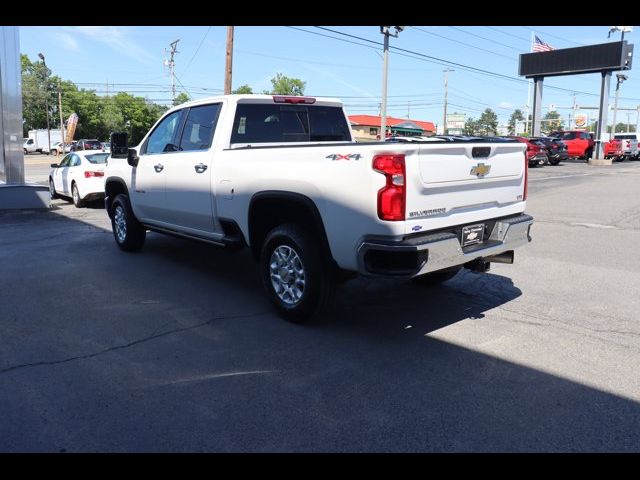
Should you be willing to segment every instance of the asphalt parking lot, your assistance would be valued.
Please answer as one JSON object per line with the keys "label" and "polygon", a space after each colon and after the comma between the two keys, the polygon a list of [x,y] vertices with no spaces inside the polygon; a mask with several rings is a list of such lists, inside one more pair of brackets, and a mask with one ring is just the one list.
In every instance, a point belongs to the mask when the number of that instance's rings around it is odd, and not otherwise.
{"label": "asphalt parking lot", "polygon": [[[583,161],[530,169],[528,212],[535,217],[532,244],[517,251],[515,265],[494,264],[488,274],[464,272],[442,286],[428,288],[405,281],[356,279],[340,287],[333,312],[323,321],[301,326],[286,323],[274,314],[262,292],[257,272],[247,252],[229,253],[210,246],[151,233],[141,254],[125,254],[116,247],[107,217],[99,202],[81,210],[64,200],[53,200],[53,210],[0,212],[0,452],[109,451],[424,451],[638,451],[640,443],[640,259],[636,253],[640,238],[640,162],[626,162],[607,167],[589,167]],[[27,162],[27,178],[39,182],[49,169]]]}

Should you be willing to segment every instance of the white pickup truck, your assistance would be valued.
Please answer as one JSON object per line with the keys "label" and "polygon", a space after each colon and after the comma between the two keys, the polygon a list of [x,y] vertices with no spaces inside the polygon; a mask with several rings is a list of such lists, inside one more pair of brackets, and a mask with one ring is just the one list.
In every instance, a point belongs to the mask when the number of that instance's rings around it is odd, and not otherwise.
{"label": "white pickup truck", "polygon": [[414,278],[431,282],[446,281],[464,267],[477,271],[487,271],[490,262],[513,263],[515,248],[528,244],[533,217],[524,214],[527,192],[527,164],[524,144],[511,140],[471,137],[434,137],[411,143],[356,143],[339,99],[259,95],[229,95],[187,102],[169,110],[135,148],[127,148],[126,133],[112,133],[112,153],[105,171],[105,203],[118,247],[129,252],[142,248],[148,230],[199,240],[223,247],[249,247],[259,266],[266,292],[280,313],[289,320],[301,321],[319,314],[330,300],[336,284],[355,275]]}

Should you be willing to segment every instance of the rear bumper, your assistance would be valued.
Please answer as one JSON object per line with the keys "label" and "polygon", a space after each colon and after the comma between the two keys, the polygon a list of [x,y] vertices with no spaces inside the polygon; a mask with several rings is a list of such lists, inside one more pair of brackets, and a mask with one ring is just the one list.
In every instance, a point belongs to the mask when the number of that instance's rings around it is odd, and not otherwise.
{"label": "rear bumper", "polygon": [[[398,241],[379,239],[367,239],[361,243],[358,249],[358,267],[361,274],[368,276],[401,277],[414,277],[430,272],[464,264],[479,258],[484,258],[513,250],[531,241],[530,228],[533,223],[533,218],[525,213],[484,223],[493,223],[493,228],[488,232],[483,243],[461,248],[460,236],[453,231],[446,231],[414,236]],[[462,226],[451,228],[456,230]]]}

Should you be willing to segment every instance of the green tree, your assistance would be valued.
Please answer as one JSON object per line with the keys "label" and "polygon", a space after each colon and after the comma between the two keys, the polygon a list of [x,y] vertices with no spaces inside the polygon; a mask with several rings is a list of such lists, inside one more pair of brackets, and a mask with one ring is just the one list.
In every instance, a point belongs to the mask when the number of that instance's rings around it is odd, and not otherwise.
{"label": "green tree", "polygon": [[511,115],[508,122],[508,131],[510,135],[515,135],[516,131],[516,125],[518,121],[522,121],[524,120],[524,116],[523,112],[519,109],[516,109]]}
{"label": "green tree", "polygon": [[233,94],[253,94],[252,88],[248,85],[247,84],[243,84],[235,90],[232,91]]}
{"label": "green tree", "polygon": [[486,108],[480,116],[477,122],[477,134],[483,136],[492,136],[497,134],[498,120],[496,113],[489,108]]}
{"label": "green tree", "polygon": [[46,128],[47,122],[47,112],[46,108],[47,102],[49,109],[49,121],[54,123],[53,113],[55,112],[57,85],[57,77],[51,77],[52,71],[40,61],[31,62],[27,55],[21,54],[21,75],[23,95],[23,117],[25,121],[23,124],[23,133],[26,138],[29,129]]}
{"label": "green tree", "polygon": [[144,135],[164,112],[167,108],[152,102],[142,97],[137,97],[121,92],[110,97],[98,96],[94,90],[80,89],[72,82],[53,75],[50,69],[45,69],[42,62],[31,62],[26,55],[21,55],[24,132],[25,137],[30,129],[46,128],[45,95],[48,100],[50,127],[54,129],[59,128],[58,90],[60,86],[62,102],[62,115],[65,120],[75,111],[79,118],[74,138],[96,138],[100,140],[107,139],[111,131],[127,131],[131,136],[131,143],[138,143]]}
{"label": "green tree", "polygon": [[180,92],[175,98],[173,101],[173,106],[176,106],[186,102],[190,100],[190,98],[188,94],[184,92]]}
{"label": "green tree", "polygon": [[290,78],[278,72],[275,77],[271,79],[272,87],[272,91],[264,91],[265,94],[288,95],[304,95],[304,91],[306,86],[306,82],[296,78]]}
{"label": "green tree", "polygon": [[478,122],[472,118],[470,117],[466,119],[463,131],[463,134],[473,136],[479,134],[477,133],[478,127]]}
{"label": "green tree", "polygon": [[542,122],[541,126],[541,130],[546,133],[564,129],[563,128],[563,122],[561,119],[561,115],[556,111],[548,111],[543,118],[544,122]]}

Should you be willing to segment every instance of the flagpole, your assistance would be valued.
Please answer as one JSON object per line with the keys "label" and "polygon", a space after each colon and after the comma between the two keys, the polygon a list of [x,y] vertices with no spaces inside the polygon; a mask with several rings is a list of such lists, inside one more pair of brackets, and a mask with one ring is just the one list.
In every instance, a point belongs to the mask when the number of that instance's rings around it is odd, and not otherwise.
{"label": "flagpole", "polygon": [[[528,88],[526,106],[525,130],[525,134],[529,129],[529,118],[531,91],[531,86],[532,82],[530,78],[528,81]],[[534,37],[534,33],[532,30],[531,35],[531,41],[530,52],[533,52]]]}

